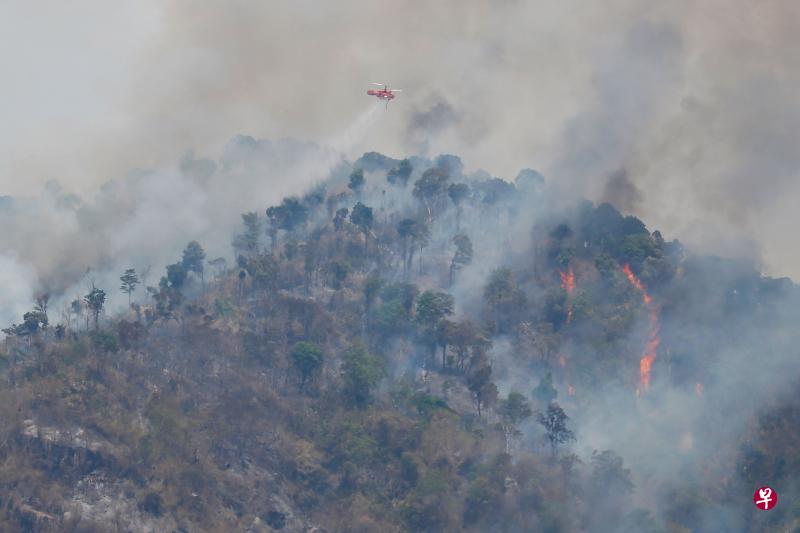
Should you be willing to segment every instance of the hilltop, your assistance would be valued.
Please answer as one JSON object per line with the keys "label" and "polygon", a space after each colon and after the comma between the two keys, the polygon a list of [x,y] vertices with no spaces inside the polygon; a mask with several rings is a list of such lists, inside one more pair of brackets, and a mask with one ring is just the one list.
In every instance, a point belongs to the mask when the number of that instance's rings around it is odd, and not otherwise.
{"label": "hilltop", "polygon": [[[207,257],[202,242],[191,241],[150,287],[135,268],[118,274],[131,304],[121,313],[104,313],[105,301],[116,286],[88,286],[58,319],[43,294],[18,324],[9,325],[0,352],[2,379],[0,386],[0,523],[9,531],[610,531],[618,532],[769,531],[796,529],[800,439],[796,321],[799,290],[791,280],[765,277],[747,261],[704,256],[607,203],[555,200],[543,175],[525,168],[512,183],[480,171],[467,174],[458,156],[398,159],[369,152],[305,193],[242,215],[228,257]],[[771,513],[753,513],[752,490],[767,483],[779,490],[782,503]],[[258,147],[240,148],[225,165],[247,165]],[[217,168],[194,166],[183,171],[213,175]]]}

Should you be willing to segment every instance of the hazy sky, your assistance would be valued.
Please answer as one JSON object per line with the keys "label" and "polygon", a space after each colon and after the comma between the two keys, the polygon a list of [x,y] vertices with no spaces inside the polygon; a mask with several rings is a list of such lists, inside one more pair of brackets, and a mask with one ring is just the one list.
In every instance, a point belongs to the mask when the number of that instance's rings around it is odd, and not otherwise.
{"label": "hazy sky", "polygon": [[[117,4],[95,0],[25,2],[0,0],[0,66],[4,75],[0,103],[0,194],[34,194],[51,177],[86,196],[99,184],[134,167],[155,167],[174,163],[187,148],[216,159],[224,143],[236,133],[273,138],[292,136],[324,143],[342,133],[368,105],[367,82],[384,81],[405,90],[353,149],[354,154],[372,149],[398,156],[413,152],[461,154],[469,170],[480,168],[510,180],[522,166],[538,168],[566,194],[584,194],[595,200],[612,198],[670,236],[726,254],[752,255],[769,274],[800,276],[800,254],[796,246],[799,153],[794,145],[800,136],[800,11],[792,1],[711,0],[654,2],[628,0],[527,2],[509,0],[497,2],[404,0],[355,2],[229,0],[200,2],[142,0]],[[623,168],[625,179],[608,179]]]}

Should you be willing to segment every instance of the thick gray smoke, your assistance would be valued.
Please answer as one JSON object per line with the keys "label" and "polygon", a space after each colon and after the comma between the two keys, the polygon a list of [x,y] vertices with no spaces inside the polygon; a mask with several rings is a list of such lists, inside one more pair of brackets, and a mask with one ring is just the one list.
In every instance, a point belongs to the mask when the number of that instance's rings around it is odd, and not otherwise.
{"label": "thick gray smoke", "polygon": [[229,142],[218,159],[197,158],[193,152],[188,152],[175,164],[158,169],[130,171],[127,176],[107,182],[90,198],[85,200],[53,181],[47,183],[41,194],[31,197],[4,197],[0,203],[0,224],[13,230],[0,234],[0,270],[2,311],[0,317],[5,325],[19,321],[23,312],[30,309],[35,296],[50,293],[60,306],[84,295],[92,282],[107,290],[112,310],[128,304],[117,290],[120,275],[127,267],[142,271],[151,266],[152,275],[145,283],[156,285],[165,265],[179,259],[182,248],[191,240],[198,240],[206,249],[208,258],[224,257],[230,260],[232,236],[241,224],[240,213],[254,211],[263,214],[264,209],[287,195],[304,193],[310,185],[327,179],[344,160],[344,155],[369,132],[384,112],[379,102],[368,102],[359,114],[322,146],[288,139],[273,142],[240,135]]}
{"label": "thick gray smoke", "polygon": [[[190,147],[204,154],[218,153],[231,135],[241,132],[260,138],[292,137],[324,142],[359,112],[368,80],[386,82],[404,88],[380,127],[353,149],[360,151],[376,150],[398,156],[411,151],[463,154],[469,168],[488,168],[509,180],[522,167],[540,168],[568,194],[580,193],[599,200],[609,176],[623,167],[641,194],[638,211],[659,227],[692,240],[723,253],[761,258],[768,271],[780,275],[800,273],[800,255],[783,244],[798,221],[789,199],[798,194],[797,153],[792,144],[800,131],[800,105],[795,97],[800,87],[800,6],[783,0],[761,2],[681,1],[657,4],[620,0],[595,5],[582,2],[453,1],[426,3],[411,0],[368,2],[279,1],[267,3],[232,1],[158,3],[154,0],[97,21],[88,8],[64,14],[62,26],[41,35],[37,43],[58,39],[57,49],[72,50],[75,60],[38,54],[42,62],[35,78],[12,46],[3,46],[16,99],[6,124],[26,123],[25,112],[35,119],[23,131],[5,131],[3,188],[18,192],[52,177],[81,192],[135,166],[164,167]],[[7,37],[43,31],[26,10],[9,7]],[[63,107],[70,107],[70,121],[61,120],[56,105],[25,83],[62,87]],[[118,52],[110,57],[93,50],[84,33]],[[89,99],[96,86],[121,96]],[[88,72],[86,86],[76,84]]]}
{"label": "thick gray smoke", "polygon": [[[618,0],[599,2],[438,1],[326,2],[312,0],[268,2],[176,0],[164,5],[142,2],[149,14],[127,17],[143,27],[137,48],[110,38],[112,33],[86,9],[75,29],[43,34],[54,48],[70,42],[76,55],[103,46],[79,41],[73,32],[102,27],[100,42],[127,53],[91,56],[90,64],[68,63],[72,70],[44,62],[35,86],[59,87],[61,81],[87,77],[93,84],[105,68],[116,81],[99,85],[124,96],[95,103],[90,90],[26,91],[22,81],[32,68],[9,42],[0,53],[8,62],[12,98],[0,99],[14,120],[4,121],[0,193],[0,224],[0,320],[17,322],[36,294],[48,290],[72,299],[85,291],[86,270],[121,303],[117,279],[123,268],[154,265],[150,285],[189,240],[200,240],[211,258],[230,254],[230,239],[242,211],[258,211],[323,179],[344,157],[375,150],[397,157],[413,154],[461,153],[469,172],[482,167],[509,180],[523,167],[544,169],[552,193],[566,203],[580,196],[610,201],[641,216],[649,226],[709,252],[748,256],[767,273],[800,277],[800,255],[795,246],[800,158],[794,144],[800,133],[800,4],[786,1],[706,0],[659,3]],[[786,310],[776,322],[764,371],[752,373],[764,330],[741,328],[738,347],[706,359],[704,394],[656,383],[650,396],[638,401],[624,388],[592,396],[598,411],[585,410],[575,421],[582,447],[616,449],[634,469],[637,486],[648,487],[650,476],[680,477],[714,456],[716,446],[741,430],[741,408],[754,409],[780,394],[796,375],[797,352],[786,324],[797,323],[797,313]],[[548,214],[543,206],[530,203],[513,226],[491,226],[465,215],[466,230],[475,241],[476,259],[452,288],[461,311],[479,306],[480,288],[493,268],[504,263],[517,268],[525,259],[532,218]],[[382,81],[405,90],[385,111],[364,95],[368,81]],[[509,361],[510,344],[498,341],[494,350],[502,392],[526,385],[504,378],[498,364]],[[732,275],[726,295],[691,306],[700,318],[732,299],[737,282]],[[699,330],[690,346],[692,354],[712,354],[719,333]],[[41,18],[21,9],[0,17],[0,23]],[[70,108],[69,116],[41,116],[41,109]],[[681,339],[669,337],[670,316],[662,315],[666,346]],[[449,231],[432,234],[433,248],[449,239]],[[640,490],[637,497],[652,501],[661,496]],[[44,99],[54,93],[63,97],[62,105]],[[290,137],[313,141],[257,141]],[[747,402],[732,391],[750,390]],[[0,33],[13,40],[20,30]],[[123,78],[119,64],[134,74]],[[61,184],[43,187],[49,178]]]}

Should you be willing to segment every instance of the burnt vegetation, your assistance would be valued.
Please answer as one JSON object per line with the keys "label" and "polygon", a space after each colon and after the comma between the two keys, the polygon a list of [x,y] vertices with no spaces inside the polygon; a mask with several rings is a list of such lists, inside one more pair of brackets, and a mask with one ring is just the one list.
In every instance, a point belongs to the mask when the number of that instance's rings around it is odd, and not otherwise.
{"label": "burnt vegetation", "polygon": [[[796,529],[800,449],[798,388],[771,391],[760,382],[718,370],[769,354],[796,354],[796,334],[782,317],[799,300],[793,282],[763,277],[753,268],[734,261],[697,256],[609,204],[580,203],[557,212],[547,207],[546,184],[539,173],[525,169],[513,183],[479,172],[467,175],[458,157],[395,159],[368,153],[347,171],[302,195],[243,214],[228,259],[207,257],[201,242],[191,241],[149,286],[146,273],[132,267],[118,274],[123,311],[106,310],[111,287],[88,285],[84,294],[66,296],[58,313],[43,294],[17,324],[8,325],[0,351],[0,523],[7,531],[304,531],[314,526],[326,531],[581,531],[670,532],[735,530],[774,531]],[[611,391],[630,405],[629,420],[657,417],[662,393],[702,403],[703,424],[682,428],[691,436],[673,446],[675,455],[717,443],[702,432],[735,412],[741,423],[715,454],[701,456],[704,470],[683,478],[666,476],[642,491],[624,450],[592,449],[591,434],[580,430]],[[751,491],[767,482],[780,491],[781,505],[763,517],[752,512]],[[646,390],[641,386],[643,346],[656,332],[659,336]],[[733,384],[760,400],[733,402],[718,392]],[[626,265],[653,301],[646,303],[623,269]],[[658,329],[647,321],[649,305],[658,306]],[[638,437],[622,424],[605,431]]]}

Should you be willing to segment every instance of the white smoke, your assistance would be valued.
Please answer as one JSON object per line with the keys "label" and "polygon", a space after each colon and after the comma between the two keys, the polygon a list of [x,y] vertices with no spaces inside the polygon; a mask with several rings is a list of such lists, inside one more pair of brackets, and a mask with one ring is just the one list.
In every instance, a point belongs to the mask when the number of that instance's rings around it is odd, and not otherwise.
{"label": "white smoke", "polygon": [[28,310],[34,298],[35,273],[32,268],[20,262],[12,254],[4,253],[0,255],[0,319],[4,327],[13,322],[20,322],[23,313]]}

